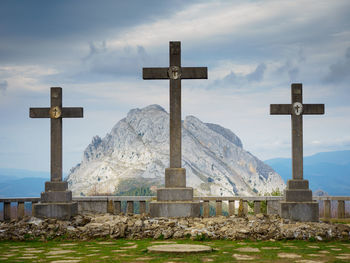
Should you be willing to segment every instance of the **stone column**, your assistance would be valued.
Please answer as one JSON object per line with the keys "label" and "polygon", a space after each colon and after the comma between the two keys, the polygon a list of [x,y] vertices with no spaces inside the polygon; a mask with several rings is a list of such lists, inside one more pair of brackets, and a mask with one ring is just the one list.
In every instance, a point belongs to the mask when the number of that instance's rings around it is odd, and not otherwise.
{"label": "stone column", "polygon": [[24,202],[18,202],[17,207],[17,218],[19,219],[23,219],[25,214],[25,211]]}
{"label": "stone column", "polygon": [[140,215],[145,214],[146,214],[146,201],[140,201],[139,204],[139,209]]}
{"label": "stone column", "polygon": [[203,203],[203,216],[204,218],[208,218],[210,215],[210,209],[209,200],[204,200]]}
{"label": "stone column", "polygon": [[324,218],[331,218],[331,201],[329,200],[325,200],[323,201],[324,203]]}
{"label": "stone column", "polygon": [[345,218],[345,201],[343,200],[338,200],[338,210],[337,208],[338,212],[337,210],[338,218],[342,219],[340,218]]}
{"label": "stone column", "polygon": [[10,221],[11,219],[11,202],[4,202],[4,221]]}
{"label": "stone column", "polygon": [[220,200],[216,200],[216,216],[222,216],[222,201]]}
{"label": "stone column", "polygon": [[114,214],[119,215],[121,212],[121,201],[114,201]]}
{"label": "stone column", "polygon": [[254,201],[254,213],[255,215],[261,213],[261,201]]}
{"label": "stone column", "polygon": [[134,201],[127,201],[127,214],[131,214],[130,215],[134,214]]}
{"label": "stone column", "polygon": [[229,200],[229,216],[231,216],[235,215],[235,200]]}

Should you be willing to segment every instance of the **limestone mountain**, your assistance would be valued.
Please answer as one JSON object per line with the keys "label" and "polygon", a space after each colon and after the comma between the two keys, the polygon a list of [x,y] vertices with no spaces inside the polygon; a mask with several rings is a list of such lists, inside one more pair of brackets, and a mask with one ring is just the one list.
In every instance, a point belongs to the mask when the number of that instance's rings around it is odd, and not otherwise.
{"label": "limestone mountain", "polygon": [[[164,184],[164,171],[169,165],[169,115],[160,105],[151,105],[144,108],[131,110],[124,119],[120,120],[102,140],[98,135],[94,137],[90,145],[85,149],[82,162],[70,170],[67,180],[74,195],[112,194],[126,192],[132,189],[154,189]],[[261,161],[244,149],[241,140],[231,131],[216,124],[204,123],[193,116],[187,116],[182,123],[182,164],[187,174],[187,185],[194,188],[196,195],[228,196],[233,195],[254,195],[260,193],[271,192],[277,189],[282,190],[285,186],[283,180],[272,168]]]}

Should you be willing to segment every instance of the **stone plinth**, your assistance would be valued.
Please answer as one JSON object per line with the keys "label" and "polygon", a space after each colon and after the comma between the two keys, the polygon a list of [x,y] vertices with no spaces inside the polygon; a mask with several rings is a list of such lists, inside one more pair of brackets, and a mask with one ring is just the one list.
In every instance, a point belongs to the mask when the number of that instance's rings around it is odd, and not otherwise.
{"label": "stone plinth", "polygon": [[198,202],[190,201],[184,202],[186,201],[180,202],[182,201],[169,201],[167,202],[158,201],[154,202],[150,202],[150,213],[151,217],[199,217],[200,215],[200,203]]}
{"label": "stone plinth", "polygon": [[67,182],[46,182],[45,187],[46,191],[41,193],[41,200],[39,204],[34,204],[33,208],[35,217],[42,218],[54,218],[62,220],[68,220],[72,217],[78,215],[78,203],[72,201],[72,192],[67,189]]}
{"label": "stone plinth", "polygon": [[308,180],[296,179],[288,180],[287,184],[287,188],[284,192],[284,196],[285,200],[280,203],[280,216],[283,218],[290,219],[295,221],[308,222],[312,221],[315,222],[319,221],[319,206],[318,202],[312,201],[312,192],[309,188],[308,190],[309,184]]}
{"label": "stone plinth", "polygon": [[279,204],[281,204],[281,215],[279,215],[283,218],[290,219],[295,221],[308,222],[315,222],[319,221],[319,206],[318,202],[291,202],[283,201]]}
{"label": "stone plinth", "polygon": [[150,217],[200,217],[200,202],[193,202],[193,188],[186,187],[186,170],[183,168],[166,168],[165,171],[165,188],[161,188],[157,190],[157,201],[151,202],[150,205]]}
{"label": "stone plinth", "polygon": [[75,201],[75,203],[71,202],[72,203],[39,203],[34,205],[34,209],[35,217],[42,218],[54,218],[62,220],[68,220],[72,217],[78,214],[78,205]]}

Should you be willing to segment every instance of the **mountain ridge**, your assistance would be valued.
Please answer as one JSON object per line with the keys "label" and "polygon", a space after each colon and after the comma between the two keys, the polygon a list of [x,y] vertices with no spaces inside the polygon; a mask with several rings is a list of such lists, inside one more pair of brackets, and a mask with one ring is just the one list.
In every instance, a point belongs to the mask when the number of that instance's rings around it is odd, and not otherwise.
{"label": "mountain ridge", "polygon": [[[98,136],[93,137],[92,141],[84,151],[82,162],[72,168],[67,180],[74,195],[90,195],[96,193],[106,193],[115,194],[119,192],[118,186],[127,179],[132,184],[139,180],[147,180],[143,183],[155,188],[162,186],[164,182],[164,169],[169,166],[169,115],[160,105],[150,105],[144,108],[130,110],[125,118],[121,119],[103,139]],[[182,163],[187,173],[187,185],[194,188],[195,194],[204,195],[255,195],[259,193],[271,192],[277,188],[281,190],[286,186],[280,176],[270,167],[245,150],[241,141],[233,132],[217,124],[205,123],[193,116],[186,116],[182,123]]]}

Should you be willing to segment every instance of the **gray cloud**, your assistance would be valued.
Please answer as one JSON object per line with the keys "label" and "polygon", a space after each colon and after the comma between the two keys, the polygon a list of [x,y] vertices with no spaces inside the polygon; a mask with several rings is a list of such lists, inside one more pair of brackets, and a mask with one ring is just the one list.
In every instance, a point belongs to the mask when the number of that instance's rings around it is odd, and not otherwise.
{"label": "gray cloud", "polygon": [[218,86],[222,87],[226,87],[239,86],[239,87],[256,82],[260,82],[263,80],[265,72],[267,68],[266,64],[264,63],[260,63],[256,68],[255,70],[247,74],[238,74],[233,71],[220,80],[218,80],[214,83],[214,87],[218,87]]}
{"label": "gray cloud", "polygon": [[5,79],[4,81],[0,81],[0,92],[3,93],[7,90],[8,84],[8,83]]}
{"label": "gray cloud", "polygon": [[[294,65],[297,64],[293,61],[289,60],[287,60],[281,67],[277,69],[276,73],[279,75],[286,73],[289,77],[290,82],[296,82],[300,71],[298,66]],[[300,58],[297,60],[300,61]]]}
{"label": "gray cloud", "polygon": [[329,67],[329,71],[328,75],[323,80],[329,83],[339,83],[345,81],[349,81],[350,79],[350,47],[348,47],[345,53],[345,57],[340,61],[336,62],[338,63],[333,64]]}
{"label": "gray cloud", "polygon": [[255,71],[247,75],[246,78],[249,81],[256,81],[258,82],[262,80],[264,75],[264,73],[267,67],[266,66],[264,63],[262,63],[258,65]]}

